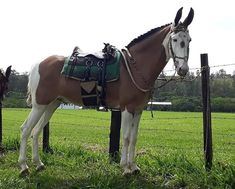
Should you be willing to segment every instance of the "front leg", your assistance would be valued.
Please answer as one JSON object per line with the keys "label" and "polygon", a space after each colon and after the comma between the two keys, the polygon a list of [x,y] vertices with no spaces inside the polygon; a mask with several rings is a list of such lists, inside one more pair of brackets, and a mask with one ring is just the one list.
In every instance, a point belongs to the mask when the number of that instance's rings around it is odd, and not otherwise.
{"label": "front leg", "polygon": [[135,150],[137,139],[138,133],[138,129],[140,120],[142,113],[143,112],[138,112],[133,115],[133,123],[130,130],[130,135],[129,152],[129,160],[128,165],[129,163],[129,168],[131,171],[131,173],[138,173],[140,172],[140,168],[136,165],[135,160]]}
{"label": "front leg", "polygon": [[141,115],[142,112],[138,113],[133,113],[135,114],[130,113],[126,110],[122,112],[122,123],[121,123],[123,135],[123,144],[122,155],[120,165],[124,168],[124,172],[123,174],[125,175],[134,173],[139,172],[140,169],[139,168],[135,163],[134,158],[135,160],[135,147],[137,139],[138,127]]}
{"label": "front leg", "polygon": [[132,114],[126,110],[122,112],[122,116],[121,125],[122,131],[123,143],[121,159],[120,164],[124,169],[124,170],[128,170],[128,166],[129,152],[128,153],[129,149],[130,135],[130,131],[132,119]]}

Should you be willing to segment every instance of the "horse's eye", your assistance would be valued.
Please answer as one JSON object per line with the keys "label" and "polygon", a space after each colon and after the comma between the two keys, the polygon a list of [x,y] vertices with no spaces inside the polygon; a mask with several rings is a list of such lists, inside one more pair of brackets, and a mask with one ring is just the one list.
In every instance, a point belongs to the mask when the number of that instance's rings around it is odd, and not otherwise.
{"label": "horse's eye", "polygon": [[173,39],[174,42],[177,42],[177,39]]}

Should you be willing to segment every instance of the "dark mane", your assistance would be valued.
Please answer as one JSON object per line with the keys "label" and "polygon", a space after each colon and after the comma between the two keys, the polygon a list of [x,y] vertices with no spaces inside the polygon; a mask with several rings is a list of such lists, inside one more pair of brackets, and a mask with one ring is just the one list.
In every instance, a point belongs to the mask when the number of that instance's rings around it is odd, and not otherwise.
{"label": "dark mane", "polygon": [[129,48],[136,44],[137,43],[145,39],[155,33],[159,31],[167,26],[168,26],[172,23],[168,24],[167,24],[153,29],[144,34],[141,35],[131,41],[126,47]]}

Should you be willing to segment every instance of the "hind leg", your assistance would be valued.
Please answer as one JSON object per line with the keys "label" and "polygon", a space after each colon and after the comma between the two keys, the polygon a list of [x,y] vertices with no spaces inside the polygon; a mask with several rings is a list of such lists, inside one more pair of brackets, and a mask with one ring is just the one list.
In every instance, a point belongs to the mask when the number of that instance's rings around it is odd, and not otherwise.
{"label": "hind leg", "polygon": [[18,161],[21,168],[21,174],[28,172],[28,167],[26,163],[27,141],[33,128],[37,123],[41,117],[44,111],[46,106],[38,105],[34,105],[30,113],[24,123],[22,124],[21,129],[22,133],[21,138],[20,148],[20,152]]}
{"label": "hind leg", "polygon": [[38,123],[32,131],[32,138],[33,142],[32,147],[32,159],[33,161],[36,165],[36,170],[40,171],[38,170],[44,169],[44,165],[40,159],[39,154],[39,146],[38,141],[39,135],[44,127],[48,122],[52,116],[55,111],[58,107],[60,103],[59,101],[54,101],[46,107],[45,111]]}

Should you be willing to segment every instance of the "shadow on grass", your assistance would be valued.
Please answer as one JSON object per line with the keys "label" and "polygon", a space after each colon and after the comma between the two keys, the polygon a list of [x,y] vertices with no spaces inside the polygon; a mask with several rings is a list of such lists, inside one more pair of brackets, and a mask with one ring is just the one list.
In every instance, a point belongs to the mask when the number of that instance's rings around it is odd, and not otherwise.
{"label": "shadow on grass", "polygon": [[56,189],[63,188],[94,188],[99,189],[114,188],[118,188],[122,189],[127,188],[161,188],[160,183],[158,186],[157,184],[152,182],[140,174],[141,175],[134,175],[127,177],[122,176],[121,174],[115,175],[116,174],[112,175],[106,174],[108,175],[102,175],[96,172],[86,176],[83,175],[79,176],[74,176],[70,175],[70,178],[66,177],[66,178],[59,177],[55,175],[51,175],[45,174],[35,175],[25,179],[34,183],[34,187],[43,189],[46,188],[52,188],[50,189],[58,188]]}

